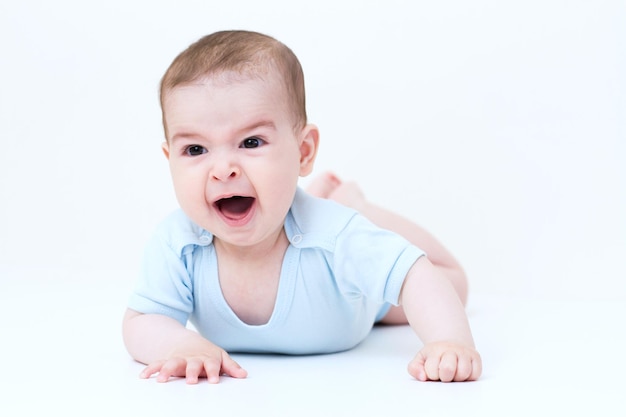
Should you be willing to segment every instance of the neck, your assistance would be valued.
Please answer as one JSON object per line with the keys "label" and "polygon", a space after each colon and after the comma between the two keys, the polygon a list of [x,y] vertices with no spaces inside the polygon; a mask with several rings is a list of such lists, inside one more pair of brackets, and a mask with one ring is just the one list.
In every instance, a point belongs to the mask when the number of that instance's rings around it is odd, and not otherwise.
{"label": "neck", "polygon": [[281,227],[279,231],[256,245],[248,246],[242,246],[230,244],[218,238],[214,237],[214,243],[216,250],[219,255],[249,263],[257,261],[262,262],[266,262],[268,258],[276,254],[284,254],[289,244],[284,228]]}

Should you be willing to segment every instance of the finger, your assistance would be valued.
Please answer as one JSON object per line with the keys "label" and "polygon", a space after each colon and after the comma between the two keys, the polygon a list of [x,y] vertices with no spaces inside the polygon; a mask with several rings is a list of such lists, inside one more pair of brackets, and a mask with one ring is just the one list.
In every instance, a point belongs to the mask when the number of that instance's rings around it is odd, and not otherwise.
{"label": "finger", "polygon": [[171,377],[180,376],[184,375],[184,371],[186,367],[186,359],[176,358],[175,359],[171,359],[165,362],[161,368],[157,377],[157,382],[167,382]]}
{"label": "finger", "polygon": [[140,378],[147,379],[151,377],[153,375],[159,372],[165,361],[158,361],[147,365],[140,373]]}
{"label": "finger", "polygon": [[222,356],[222,372],[227,375],[236,378],[247,378],[247,371],[244,369],[234,360],[225,352]]}
{"label": "finger", "polygon": [[477,353],[477,357],[472,358],[471,364],[472,362],[472,371],[470,376],[467,380],[473,381],[477,380],[480,376],[482,372],[482,362],[481,358]]}
{"label": "finger", "polygon": [[424,367],[427,381],[428,380],[436,381],[440,379],[439,373],[440,357],[432,354],[425,358]]}
{"label": "finger", "polygon": [[185,373],[186,377],[186,384],[197,384],[200,375],[203,370],[203,362],[198,360],[189,360],[187,364]]}
{"label": "finger", "polygon": [[455,382],[467,381],[470,377],[472,373],[472,357],[464,355],[458,358],[456,373],[454,379]]}
{"label": "finger", "polygon": [[426,373],[424,367],[425,358],[420,351],[408,365],[408,370],[409,374],[415,378],[420,381],[427,381]]}
{"label": "finger", "polygon": [[221,361],[217,358],[211,358],[213,359],[208,359],[203,362],[203,366],[205,371],[208,382],[214,384],[219,383],[220,374],[221,368]]}
{"label": "finger", "polygon": [[457,368],[457,363],[458,361],[456,353],[452,352],[445,352],[441,357],[439,362],[438,369],[438,375],[439,379],[443,382],[450,382],[454,380]]}

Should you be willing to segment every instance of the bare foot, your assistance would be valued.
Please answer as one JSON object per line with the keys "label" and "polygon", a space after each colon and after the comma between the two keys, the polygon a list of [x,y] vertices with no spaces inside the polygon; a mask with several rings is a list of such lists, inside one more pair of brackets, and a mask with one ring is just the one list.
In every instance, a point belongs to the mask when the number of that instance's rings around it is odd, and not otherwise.
{"label": "bare foot", "polygon": [[306,189],[308,193],[314,196],[328,199],[335,190],[335,189],[341,185],[341,182],[337,176],[330,172],[325,172],[314,179]]}
{"label": "bare foot", "polygon": [[366,202],[363,192],[355,182],[351,181],[343,182],[337,176],[331,172],[325,172],[313,180],[307,188],[306,191],[314,196],[333,200],[343,205],[350,207],[359,211],[363,208]]}
{"label": "bare foot", "polygon": [[328,198],[348,207],[352,208],[362,213],[368,204],[364,195],[360,187],[353,181],[344,181],[339,184],[331,193]]}

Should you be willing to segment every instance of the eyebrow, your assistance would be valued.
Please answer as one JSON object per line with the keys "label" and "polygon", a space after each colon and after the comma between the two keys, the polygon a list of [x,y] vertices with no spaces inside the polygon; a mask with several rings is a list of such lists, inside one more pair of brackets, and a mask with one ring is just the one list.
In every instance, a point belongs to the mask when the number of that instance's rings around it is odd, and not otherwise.
{"label": "eyebrow", "polygon": [[[246,132],[261,128],[265,128],[273,130],[276,130],[276,126],[275,123],[269,120],[260,120],[242,128],[235,131],[236,134],[242,134]],[[181,131],[172,136],[170,139],[172,142],[178,139],[190,139],[201,138],[204,136],[197,133],[193,133],[189,131]]]}
{"label": "eyebrow", "polygon": [[168,137],[168,141],[173,142],[174,142],[181,139],[188,139],[192,140],[197,138],[198,139],[199,139],[203,136],[198,134],[197,134],[184,131],[175,134],[169,138]]}
{"label": "eyebrow", "polygon": [[276,130],[276,126],[275,125],[272,121],[268,120],[261,120],[259,121],[254,123],[239,130],[238,132],[244,132],[257,129],[260,128],[266,128],[274,130]]}

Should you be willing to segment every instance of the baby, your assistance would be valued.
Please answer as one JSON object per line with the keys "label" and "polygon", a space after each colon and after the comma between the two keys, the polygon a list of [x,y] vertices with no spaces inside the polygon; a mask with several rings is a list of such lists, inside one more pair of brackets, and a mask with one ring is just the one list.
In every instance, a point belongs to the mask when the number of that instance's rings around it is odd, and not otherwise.
{"label": "baby", "polygon": [[[366,337],[375,323],[409,323],[424,345],[408,365],[408,372],[418,380],[463,381],[477,379],[481,373],[481,359],[475,348],[464,307],[467,291],[465,273],[449,252],[423,229],[401,217],[368,202],[355,184],[341,181],[330,172],[321,176],[305,191],[298,187],[298,179],[312,172],[319,141],[318,127],[307,122],[303,73],[298,60],[289,48],[267,35],[244,31],[223,31],[204,37],[177,56],[162,78],[160,96],[166,142],[161,146],[168,161],[180,209],[165,219],[146,246],[142,273],[123,320],[123,337],[131,357],[147,365],[140,375],[146,379],[157,373],[159,383],[178,376],[193,384],[202,376],[217,384],[221,375],[244,379],[248,373],[230,357],[229,352],[312,354],[336,352],[352,348]],[[186,327],[189,320],[196,329]]]}

